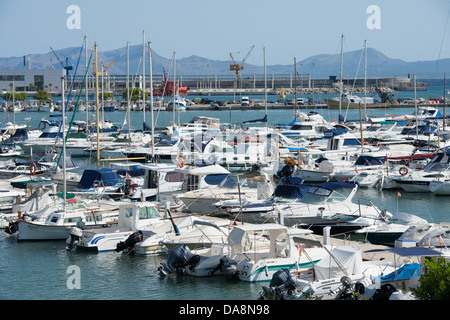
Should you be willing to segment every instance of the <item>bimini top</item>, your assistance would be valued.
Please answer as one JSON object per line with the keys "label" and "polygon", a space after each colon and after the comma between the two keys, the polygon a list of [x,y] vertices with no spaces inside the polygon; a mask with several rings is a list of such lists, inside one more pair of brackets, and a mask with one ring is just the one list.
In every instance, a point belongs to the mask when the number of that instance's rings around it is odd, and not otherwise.
{"label": "bimini top", "polygon": [[335,190],[345,188],[349,188],[353,189],[353,188],[357,187],[357,185],[353,183],[341,182],[325,182],[318,185],[317,186],[331,190]]}
{"label": "bimini top", "polygon": [[441,252],[429,248],[423,247],[409,247],[405,248],[391,248],[386,250],[396,253],[394,254],[397,254],[403,256],[441,256],[442,254]]}
{"label": "bimini top", "polygon": [[93,188],[96,184],[101,187],[114,186],[119,183],[123,183],[124,179],[118,174],[116,170],[105,168],[96,170],[86,169],[83,174],[77,186],[77,189],[88,189]]}

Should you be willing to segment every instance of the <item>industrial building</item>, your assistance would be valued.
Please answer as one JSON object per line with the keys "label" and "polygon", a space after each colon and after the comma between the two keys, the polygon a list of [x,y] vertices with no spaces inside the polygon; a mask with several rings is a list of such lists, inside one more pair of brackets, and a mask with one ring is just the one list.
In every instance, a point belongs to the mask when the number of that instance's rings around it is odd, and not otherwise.
{"label": "industrial building", "polygon": [[13,84],[16,92],[26,91],[29,92],[34,92],[40,90],[45,90],[50,92],[59,94],[61,91],[61,77],[65,75],[65,70],[61,69],[48,68],[46,69],[0,69],[0,89],[2,93],[11,91]]}

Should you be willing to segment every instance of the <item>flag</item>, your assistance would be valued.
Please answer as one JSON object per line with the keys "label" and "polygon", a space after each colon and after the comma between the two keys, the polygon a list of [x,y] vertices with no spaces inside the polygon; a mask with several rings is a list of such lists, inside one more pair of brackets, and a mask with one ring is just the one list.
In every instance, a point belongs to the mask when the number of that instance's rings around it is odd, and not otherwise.
{"label": "flag", "polygon": [[398,197],[401,197],[401,193],[399,191],[397,194]]}
{"label": "flag", "polygon": [[358,172],[357,167],[355,167],[355,171],[358,175],[360,173]]}
{"label": "flag", "polygon": [[439,237],[439,244],[442,245],[443,245],[444,242],[440,234]]}
{"label": "flag", "polygon": [[126,174],[126,180],[131,180],[131,177],[127,171]]}

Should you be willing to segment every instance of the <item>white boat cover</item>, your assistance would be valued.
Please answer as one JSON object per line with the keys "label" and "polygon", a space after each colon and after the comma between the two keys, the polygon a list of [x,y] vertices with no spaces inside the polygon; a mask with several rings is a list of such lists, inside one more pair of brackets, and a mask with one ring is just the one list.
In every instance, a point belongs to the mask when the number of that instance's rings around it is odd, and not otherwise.
{"label": "white boat cover", "polygon": [[[327,256],[318,262],[314,267],[315,272],[317,280],[323,280],[347,275],[348,276],[361,273],[363,271],[362,264],[361,249],[355,246],[339,246],[331,250],[331,255]],[[344,268],[347,274],[341,269]],[[337,260],[339,264],[335,261]]]}

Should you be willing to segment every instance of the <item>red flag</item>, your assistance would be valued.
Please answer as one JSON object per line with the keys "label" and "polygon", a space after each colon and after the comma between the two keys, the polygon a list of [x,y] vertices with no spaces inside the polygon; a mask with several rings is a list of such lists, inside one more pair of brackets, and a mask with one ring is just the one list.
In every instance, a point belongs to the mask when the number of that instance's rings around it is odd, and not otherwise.
{"label": "red flag", "polygon": [[360,173],[358,172],[357,167],[355,167],[355,171],[358,175]]}
{"label": "red flag", "polygon": [[443,245],[444,242],[440,234],[439,237],[439,244],[442,245]]}
{"label": "red flag", "polygon": [[397,194],[398,197],[401,197],[401,193],[399,191]]}

